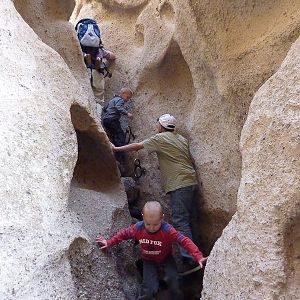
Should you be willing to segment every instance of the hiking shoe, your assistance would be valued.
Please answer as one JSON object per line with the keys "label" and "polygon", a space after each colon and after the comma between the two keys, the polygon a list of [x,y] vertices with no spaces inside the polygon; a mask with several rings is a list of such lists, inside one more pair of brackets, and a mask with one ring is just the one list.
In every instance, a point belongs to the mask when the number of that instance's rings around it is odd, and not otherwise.
{"label": "hiking shoe", "polygon": [[182,276],[185,276],[195,272],[201,269],[201,266],[197,263],[196,262],[193,264],[183,264],[180,268],[178,274]]}

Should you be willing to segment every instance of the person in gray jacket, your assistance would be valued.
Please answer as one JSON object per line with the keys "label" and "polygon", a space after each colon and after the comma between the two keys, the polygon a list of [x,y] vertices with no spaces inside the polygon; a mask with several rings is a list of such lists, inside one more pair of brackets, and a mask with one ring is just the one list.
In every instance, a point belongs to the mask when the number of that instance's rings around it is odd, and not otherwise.
{"label": "person in gray jacket", "polygon": [[[120,90],[119,95],[115,95],[104,107],[102,117],[103,125],[109,136],[113,144],[117,146],[121,146],[125,145],[125,134],[121,126],[120,121],[121,116],[124,115],[131,119],[133,118],[133,115],[125,109],[124,104],[130,100],[133,94],[132,89],[125,87]],[[124,163],[124,154],[116,156],[120,163]]]}

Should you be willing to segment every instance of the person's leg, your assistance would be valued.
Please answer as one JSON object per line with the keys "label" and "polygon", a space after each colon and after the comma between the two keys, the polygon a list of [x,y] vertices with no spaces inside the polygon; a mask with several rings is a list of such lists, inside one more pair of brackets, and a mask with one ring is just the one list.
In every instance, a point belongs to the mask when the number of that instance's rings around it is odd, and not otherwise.
{"label": "person's leg", "polygon": [[88,54],[84,53],[84,60],[87,67],[87,68],[91,68],[92,63],[92,59],[91,54]]}
{"label": "person's leg", "polygon": [[[194,208],[196,207],[193,207],[194,203],[194,197],[195,185],[178,189],[174,191],[170,192],[171,202],[171,206],[173,226],[184,235],[188,237],[193,240],[191,225],[191,220]],[[182,257],[189,261],[193,261],[193,258],[188,254],[186,250],[180,247],[180,252]]]}
{"label": "person's leg", "polygon": [[183,298],[183,294],[180,288],[178,274],[176,264],[174,259],[171,255],[165,260],[164,264],[165,274],[166,283],[167,282],[170,294],[170,299],[177,300],[182,300]]}
{"label": "person's leg", "polygon": [[[111,119],[103,119],[103,125],[112,143],[116,146],[123,146],[125,143],[125,135],[121,127],[119,120]],[[120,172],[124,174],[124,169],[123,171],[125,160],[125,153],[120,152],[114,153],[117,160],[120,164]]]}
{"label": "person's leg", "polygon": [[114,141],[113,137],[114,133],[114,127],[110,119],[103,119],[103,125],[106,132],[109,138],[112,142]]}
{"label": "person's leg", "polygon": [[159,286],[159,284],[157,272],[157,264],[153,262],[143,260],[143,284],[142,282],[144,292],[146,297],[145,299],[153,299],[156,294],[157,294]]}
{"label": "person's leg", "polygon": [[[116,147],[123,146],[125,145],[125,134],[122,128],[119,120],[114,120],[114,129],[113,142]],[[117,160],[122,164],[126,163],[125,162],[125,153],[121,152],[117,152],[116,155]]]}
{"label": "person's leg", "polygon": [[109,134],[112,141],[115,146],[123,146],[125,143],[125,134],[121,127],[119,120],[115,119],[104,119],[103,122],[103,124],[106,130]]}
{"label": "person's leg", "polygon": [[93,69],[92,72],[92,87],[94,95],[96,99],[96,102],[102,105],[104,104],[104,98],[105,84],[105,80],[103,74],[99,73],[97,70]]}
{"label": "person's leg", "polygon": [[119,120],[114,120],[114,132],[115,130],[114,140],[115,146],[124,146],[125,144],[125,134],[122,128]]}

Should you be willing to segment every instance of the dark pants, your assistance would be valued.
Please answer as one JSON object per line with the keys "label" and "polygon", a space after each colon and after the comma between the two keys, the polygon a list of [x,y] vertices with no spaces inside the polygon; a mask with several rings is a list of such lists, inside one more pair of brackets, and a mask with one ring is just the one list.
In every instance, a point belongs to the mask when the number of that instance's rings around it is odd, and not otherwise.
{"label": "dark pants", "polygon": [[[125,144],[125,134],[118,119],[103,119],[103,124],[108,134],[109,134],[113,144],[118,147],[120,146],[124,146]],[[120,163],[124,163],[125,159],[125,154],[121,152],[116,152],[116,157]]]}
{"label": "dark pants", "polygon": [[157,293],[159,288],[159,284],[158,273],[160,267],[163,267],[165,275],[165,279],[168,285],[169,291],[171,295],[171,300],[182,300],[183,298],[182,292],[180,291],[179,284],[178,275],[175,261],[173,257],[169,256],[163,263],[158,263],[150,261],[143,260],[143,286],[144,294],[138,299],[152,299]]}
{"label": "dark pants", "polygon": [[[169,192],[171,199],[171,206],[173,226],[184,235],[188,237],[196,243],[197,235],[198,237],[196,224],[198,217],[198,198],[199,190],[198,185],[193,185],[185,187]],[[184,248],[180,247],[180,253],[184,261],[192,263],[194,260],[187,252]]]}

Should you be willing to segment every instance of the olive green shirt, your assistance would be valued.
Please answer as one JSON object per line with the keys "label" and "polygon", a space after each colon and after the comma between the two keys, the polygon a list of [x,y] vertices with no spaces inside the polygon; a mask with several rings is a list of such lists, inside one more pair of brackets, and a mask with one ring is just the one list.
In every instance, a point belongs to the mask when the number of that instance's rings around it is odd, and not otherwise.
{"label": "olive green shirt", "polygon": [[150,152],[156,152],[158,157],[161,172],[163,181],[163,186],[166,193],[184,187],[197,184],[196,171],[195,173],[190,155],[189,149],[188,142],[184,137],[177,133],[171,132],[163,132],[155,135],[147,139],[142,142],[144,148]]}

